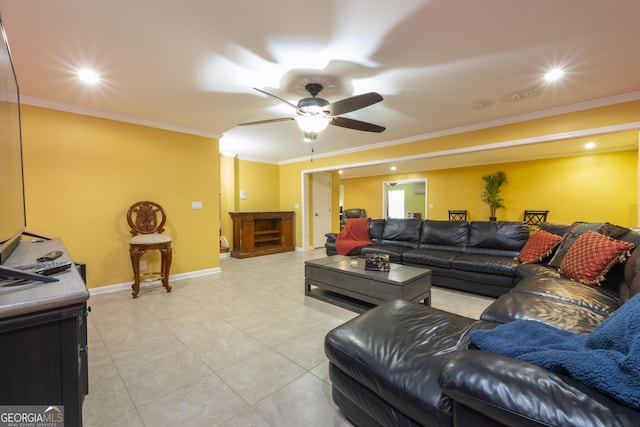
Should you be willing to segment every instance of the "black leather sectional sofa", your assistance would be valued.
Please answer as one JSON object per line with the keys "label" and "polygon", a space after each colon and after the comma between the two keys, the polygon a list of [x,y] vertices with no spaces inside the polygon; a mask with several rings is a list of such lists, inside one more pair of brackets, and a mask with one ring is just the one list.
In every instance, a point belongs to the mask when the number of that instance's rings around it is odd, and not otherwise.
{"label": "black leather sectional sofa", "polygon": [[[601,286],[588,286],[568,279],[546,263],[517,265],[513,277],[514,287],[502,295],[484,311],[478,321],[419,304],[398,300],[376,307],[329,332],[325,341],[325,351],[328,357],[333,399],[349,419],[359,426],[607,426],[640,426],[640,411],[633,408],[563,374],[555,373],[532,364],[479,350],[471,345],[469,335],[476,330],[491,330],[500,324],[523,319],[534,320],[579,334],[588,334],[640,291],[640,249],[636,249],[626,262],[617,264],[610,270]],[[640,229],[632,229],[617,239],[640,245]],[[560,235],[567,229],[566,225],[542,224],[544,230]]]}
{"label": "black leather sectional sofa", "polygon": [[[529,238],[529,230],[523,222],[472,221],[474,222],[410,219],[369,219],[369,232],[374,245],[362,247],[349,255],[388,254],[392,262],[428,268],[432,271],[432,284],[439,286],[496,297],[508,292],[513,287],[518,262],[514,259]],[[328,232],[325,247],[327,256],[338,254],[335,245],[337,234]]]}

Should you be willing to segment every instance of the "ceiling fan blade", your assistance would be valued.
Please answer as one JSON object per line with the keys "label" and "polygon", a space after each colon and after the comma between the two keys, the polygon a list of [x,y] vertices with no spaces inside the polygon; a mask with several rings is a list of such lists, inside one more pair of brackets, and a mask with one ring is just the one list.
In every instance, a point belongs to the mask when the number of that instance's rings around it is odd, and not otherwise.
{"label": "ceiling fan blade", "polygon": [[264,94],[272,97],[277,99],[282,102],[294,108],[295,109],[297,109],[297,105],[293,104],[290,102],[273,94],[270,93],[258,88],[254,87],[253,88],[253,89],[260,92]]}
{"label": "ceiling fan blade", "polygon": [[259,124],[271,123],[285,121],[294,120],[296,119],[292,117],[289,117],[285,118],[280,118],[263,120],[259,121],[247,122],[238,124],[238,126],[258,125]]}
{"label": "ceiling fan blade", "polygon": [[326,108],[331,116],[336,116],[351,112],[374,104],[383,100],[383,97],[379,94],[375,92],[371,92],[348,98],[329,104]]}
{"label": "ceiling fan blade", "polygon": [[329,123],[332,125],[341,127],[363,131],[380,133],[384,131],[386,128],[378,125],[357,120],[341,117],[334,117]]}

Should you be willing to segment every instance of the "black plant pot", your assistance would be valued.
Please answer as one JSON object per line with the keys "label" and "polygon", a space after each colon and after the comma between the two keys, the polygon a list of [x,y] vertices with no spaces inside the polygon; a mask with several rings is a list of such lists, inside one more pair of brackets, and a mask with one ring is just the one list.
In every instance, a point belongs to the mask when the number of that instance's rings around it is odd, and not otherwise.
{"label": "black plant pot", "polygon": [[497,221],[497,217],[489,217],[489,221]]}

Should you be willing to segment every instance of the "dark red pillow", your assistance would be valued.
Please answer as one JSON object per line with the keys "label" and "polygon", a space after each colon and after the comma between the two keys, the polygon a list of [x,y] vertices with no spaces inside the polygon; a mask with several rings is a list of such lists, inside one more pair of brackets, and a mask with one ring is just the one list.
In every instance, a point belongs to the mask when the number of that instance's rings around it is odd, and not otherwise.
{"label": "dark red pillow", "polygon": [[619,262],[623,262],[630,254],[630,251],[635,247],[633,243],[617,240],[592,231],[584,231],[577,239],[569,249],[562,261],[559,270],[563,274],[571,279],[587,285],[599,285],[601,281],[605,279],[606,274],[612,266]]}
{"label": "dark red pillow", "polygon": [[562,240],[562,237],[537,228],[531,235],[517,257],[520,262],[524,264],[540,262],[545,258],[549,256]]}

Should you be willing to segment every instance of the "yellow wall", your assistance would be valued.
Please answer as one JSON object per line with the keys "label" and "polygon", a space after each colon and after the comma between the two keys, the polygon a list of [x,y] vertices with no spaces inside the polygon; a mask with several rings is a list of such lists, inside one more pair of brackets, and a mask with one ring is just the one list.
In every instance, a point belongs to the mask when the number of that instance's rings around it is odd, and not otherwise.
{"label": "yellow wall", "polygon": [[239,212],[262,211],[275,211],[279,210],[279,166],[274,164],[270,164],[244,160],[240,160],[238,167],[238,193],[245,189],[247,196],[246,200],[239,199],[236,208]]}
{"label": "yellow wall", "polygon": [[279,168],[280,179],[279,183],[280,203],[279,210],[286,211],[293,211],[295,227],[294,236],[294,246],[300,246],[302,241],[302,210],[303,206],[302,193],[302,180],[300,170],[293,170],[282,164]]}
{"label": "yellow wall", "polygon": [[[419,174],[412,174],[410,178],[426,178],[429,204],[434,206],[428,210],[428,219],[448,219],[448,209],[467,209],[469,220],[488,220],[489,208],[479,199],[483,189],[482,176],[500,170],[507,174],[508,182],[502,188],[501,194],[506,208],[497,210],[498,220],[522,221],[524,210],[549,210],[548,222],[568,223],[579,220],[586,221],[606,221],[620,225],[637,226],[636,209],[638,189],[637,180],[638,168],[636,150],[627,151],[524,162],[519,162],[426,172]],[[408,179],[406,175],[399,174],[367,178],[347,179],[339,181],[345,187],[345,194],[356,195],[369,194],[360,201],[371,218],[382,218],[382,185],[384,181]]]}
{"label": "yellow wall", "polygon": [[382,192],[383,186],[382,182],[384,181],[383,177],[372,177],[370,178],[358,178],[351,180],[341,180],[337,183],[344,185],[344,205],[345,209],[358,208],[363,208],[367,211],[367,216],[373,218],[383,218],[382,207]]}
{"label": "yellow wall", "polygon": [[[328,157],[317,158],[311,163],[307,161],[283,164],[280,169],[280,183],[281,205],[291,205],[302,197],[301,176],[304,171],[337,168],[346,165],[421,154],[549,135],[553,135],[621,124],[637,122],[640,115],[640,100],[597,108],[485,129],[392,146]],[[637,153],[626,164],[633,163],[633,172],[624,174],[631,179],[622,184],[636,190],[631,199],[617,200],[611,209],[625,214],[605,218],[610,222],[615,222],[619,217],[621,225],[636,225],[635,215],[637,208]],[[369,182],[363,192],[345,191],[345,206],[365,207],[370,217],[382,217],[382,203],[375,203],[370,213],[368,208],[372,203],[366,191],[375,191],[375,195],[381,193],[381,185]],[[431,190],[428,195],[429,203],[434,203],[434,209],[442,209],[433,213],[443,217],[447,209],[466,209],[462,206],[443,206],[432,201]],[[472,200],[479,191],[472,188],[452,189],[441,184],[447,189],[441,191],[459,191],[466,195],[464,200]],[[512,211],[499,211],[498,219],[516,219],[515,205]],[[478,206],[469,208],[476,219],[488,217],[488,213],[481,212],[482,206]],[[302,246],[302,224],[296,223],[296,246]],[[592,217],[602,215],[597,209],[590,207],[582,214]],[[559,222],[573,221],[576,217],[550,216],[551,220]],[[557,185],[549,175],[544,178],[552,188]],[[437,183],[429,179],[429,188],[438,188]],[[556,169],[552,176],[564,173],[569,175],[572,170],[560,172]],[[523,209],[535,209],[544,207],[534,207],[527,203]],[[495,166],[485,169],[488,173],[497,170]],[[396,179],[410,179],[418,176],[412,175]],[[335,219],[333,223],[334,231],[338,230]],[[591,205],[601,203],[598,201],[589,201]],[[573,180],[576,185],[582,185],[582,182]],[[554,214],[559,214],[560,210],[554,209]],[[518,173],[514,171],[514,178],[518,178]],[[428,176],[439,176],[434,172]],[[556,201],[564,196],[558,195]],[[591,177],[592,182],[598,179]],[[427,216],[432,217],[430,211]]]}
{"label": "yellow wall", "polygon": [[[173,238],[173,255],[172,274],[208,269],[219,266],[218,228],[219,220],[219,152],[217,140],[24,105],[22,115],[27,219],[28,231],[52,237],[61,237],[74,260],[87,263],[88,287],[96,287],[133,281],[128,248],[129,230],[126,220],[126,211],[131,204],[140,200],[154,200],[165,208],[168,218],[166,232]],[[191,201],[203,201],[203,210],[191,210]],[[156,254],[147,255],[152,268],[157,262]]]}
{"label": "yellow wall", "polygon": [[[244,160],[240,160],[236,157],[228,157],[220,155],[220,162],[221,187],[220,194],[221,235],[226,238],[231,250],[233,246],[233,228],[229,212],[272,211],[278,211],[280,202],[279,189],[279,165]],[[241,190],[246,192],[246,199],[240,199]]]}
{"label": "yellow wall", "polygon": [[231,157],[220,155],[220,223],[221,231],[220,235],[225,237],[230,250],[231,248],[233,239],[232,232],[232,222],[228,212],[233,212],[237,203],[236,200],[239,196],[236,189],[238,180],[236,174],[237,165],[239,161],[237,157]]}

